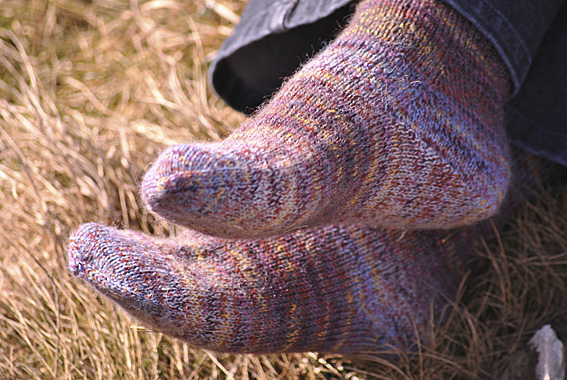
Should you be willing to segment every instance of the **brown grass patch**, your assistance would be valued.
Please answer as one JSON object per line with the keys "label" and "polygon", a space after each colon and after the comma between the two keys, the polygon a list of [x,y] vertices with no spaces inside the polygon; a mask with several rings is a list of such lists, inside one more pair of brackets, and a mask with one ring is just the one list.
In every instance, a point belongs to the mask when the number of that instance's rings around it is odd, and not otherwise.
{"label": "brown grass patch", "polygon": [[207,90],[206,67],[214,53],[232,29],[245,2],[224,0],[130,0],[3,0],[0,7],[0,210],[0,365],[1,379],[178,379],[222,378],[231,379],[366,379],[454,379],[495,378],[536,329],[549,322],[564,336],[566,323],[567,227],[567,194],[561,191],[541,196],[536,204],[526,206],[494,246],[479,246],[484,269],[466,281],[464,296],[447,324],[418,355],[391,361],[370,357],[349,360],[334,356],[322,357],[315,354],[258,357],[246,355],[217,355],[190,347],[171,338],[147,330],[71,278],[66,269],[65,242],[70,231],[83,222],[94,221],[166,235],[170,228],[144,212],[137,195],[137,183],[145,168],[167,144],[198,139],[219,139],[244,119]]}

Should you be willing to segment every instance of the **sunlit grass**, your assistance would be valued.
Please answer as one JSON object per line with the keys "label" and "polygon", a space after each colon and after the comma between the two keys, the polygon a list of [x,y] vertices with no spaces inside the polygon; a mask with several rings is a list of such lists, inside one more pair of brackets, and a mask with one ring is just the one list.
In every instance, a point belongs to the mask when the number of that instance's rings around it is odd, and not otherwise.
{"label": "sunlit grass", "polygon": [[478,244],[483,270],[472,274],[463,286],[464,292],[447,324],[416,354],[388,361],[372,355],[351,359],[313,354],[260,357],[245,355],[218,355],[189,347],[184,343],[148,330],[74,279],[66,272],[65,243],[69,232],[83,222],[94,221],[166,236],[170,227],[143,211],[136,187],[146,167],[166,145],[199,139],[219,140],[243,120],[243,116],[229,109],[207,88],[206,67],[238,19],[244,1],[120,0],[3,0],[0,4],[0,252],[0,379],[293,379],[354,378],[405,379],[452,379],[492,378],[503,370],[514,353],[543,323],[558,322],[554,327],[566,326],[567,224],[567,195],[561,192],[541,196],[536,206],[525,206],[496,244]]}

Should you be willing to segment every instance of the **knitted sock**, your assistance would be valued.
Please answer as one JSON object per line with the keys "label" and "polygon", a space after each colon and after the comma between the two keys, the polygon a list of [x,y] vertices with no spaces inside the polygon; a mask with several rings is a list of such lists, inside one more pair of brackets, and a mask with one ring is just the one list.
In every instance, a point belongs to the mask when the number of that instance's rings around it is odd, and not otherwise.
{"label": "knitted sock", "polygon": [[402,229],[453,228],[485,219],[496,212],[506,191],[509,178],[508,149],[502,122],[503,105],[509,94],[508,74],[497,53],[486,38],[449,6],[438,0],[363,0],[358,6],[351,22],[333,42],[292,77],[262,110],[221,143],[181,145],[166,150],[147,173],[142,186],[143,199],[150,209],[172,222],[216,236],[234,238],[256,238],[282,234],[299,228],[344,223]]}
{"label": "knitted sock", "polygon": [[474,259],[473,244],[478,238],[491,239],[494,222],[501,225],[524,197],[554,178],[565,178],[565,169],[518,149],[513,149],[511,189],[498,216],[489,221],[454,230],[411,230],[405,232],[359,226],[331,226],[299,231],[278,237],[255,240],[224,240],[185,229],[175,238],[161,239],[130,231],[124,231],[91,223],[82,226],[71,235],[68,246],[70,272],[89,283],[97,290],[152,327],[198,346],[222,352],[261,353],[314,351],[348,354],[383,351],[387,346],[409,350],[417,340],[427,340],[431,327],[442,320],[442,312],[448,300],[453,300],[460,280]]}
{"label": "knitted sock", "polygon": [[389,345],[406,350],[420,337],[428,336],[433,309],[437,319],[447,299],[453,299],[461,274],[461,260],[470,249],[471,230],[445,232],[433,231],[410,231],[406,233],[355,227],[333,226],[299,232],[265,240],[223,240],[187,231],[175,240],[157,239],[130,231],[123,231],[88,223],[72,234],[69,243],[69,266],[73,274],[89,282],[93,287],[154,329],[161,331],[200,347],[223,352],[262,353],[311,351],[341,353],[375,352]]}

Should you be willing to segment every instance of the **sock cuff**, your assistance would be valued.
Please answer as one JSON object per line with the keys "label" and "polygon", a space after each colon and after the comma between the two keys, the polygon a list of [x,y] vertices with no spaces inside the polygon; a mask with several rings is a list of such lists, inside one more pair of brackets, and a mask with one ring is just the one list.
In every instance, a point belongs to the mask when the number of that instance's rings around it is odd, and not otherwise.
{"label": "sock cuff", "polygon": [[441,76],[451,75],[448,71],[457,65],[467,71],[472,79],[485,89],[491,86],[496,92],[497,101],[503,103],[508,100],[512,89],[511,79],[504,63],[493,45],[476,27],[449,5],[439,0],[364,0],[359,3],[350,23],[343,33],[343,38],[353,39],[376,36],[381,42],[420,62],[417,66],[421,68],[429,75],[436,73]]}

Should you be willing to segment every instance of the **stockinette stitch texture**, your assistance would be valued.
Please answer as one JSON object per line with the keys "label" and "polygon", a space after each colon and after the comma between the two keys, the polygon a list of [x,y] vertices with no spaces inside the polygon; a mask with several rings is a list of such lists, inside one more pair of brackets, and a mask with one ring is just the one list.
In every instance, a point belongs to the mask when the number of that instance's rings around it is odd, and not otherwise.
{"label": "stockinette stitch texture", "polygon": [[278,235],[301,228],[343,223],[400,229],[450,228],[471,224],[491,216],[497,211],[506,192],[509,180],[508,146],[503,127],[503,105],[509,95],[509,79],[505,68],[489,41],[449,6],[438,0],[366,0],[360,2],[350,23],[333,42],[288,80],[268,104],[224,141],[219,143],[180,145],[166,149],[146,175],[142,187],[142,197],[150,209],[170,221],[215,236],[233,238],[258,238]]}
{"label": "stockinette stitch texture", "polygon": [[444,307],[452,301],[464,273],[472,268],[474,260],[474,242],[481,238],[490,239],[494,232],[494,225],[500,226],[531,189],[538,189],[553,174],[565,179],[565,171],[522,151],[514,150],[512,186],[497,217],[475,225],[451,230],[419,230],[399,231],[358,226],[334,225],[298,231],[274,238],[237,240],[216,238],[183,228],[178,236],[167,239],[153,237],[129,230],[121,230],[92,223],[81,226],[71,235],[68,244],[69,271],[154,329],[184,340],[196,346],[223,352],[262,353],[314,351],[350,354],[381,351],[390,348],[409,351],[418,341],[426,343],[431,327],[442,323]]}
{"label": "stockinette stitch texture", "polygon": [[388,349],[410,349],[419,339],[426,340],[430,332],[431,323],[438,322],[445,303],[454,297],[463,270],[462,261],[471,250],[471,240],[476,230],[448,231],[410,231],[406,233],[352,226],[330,226],[263,240],[222,240],[187,230],[175,239],[159,239],[130,231],[123,231],[93,223],[82,226],[70,238],[68,247],[70,271],[151,327],[200,347],[216,351],[262,354],[266,353],[315,351],[350,354]]}

